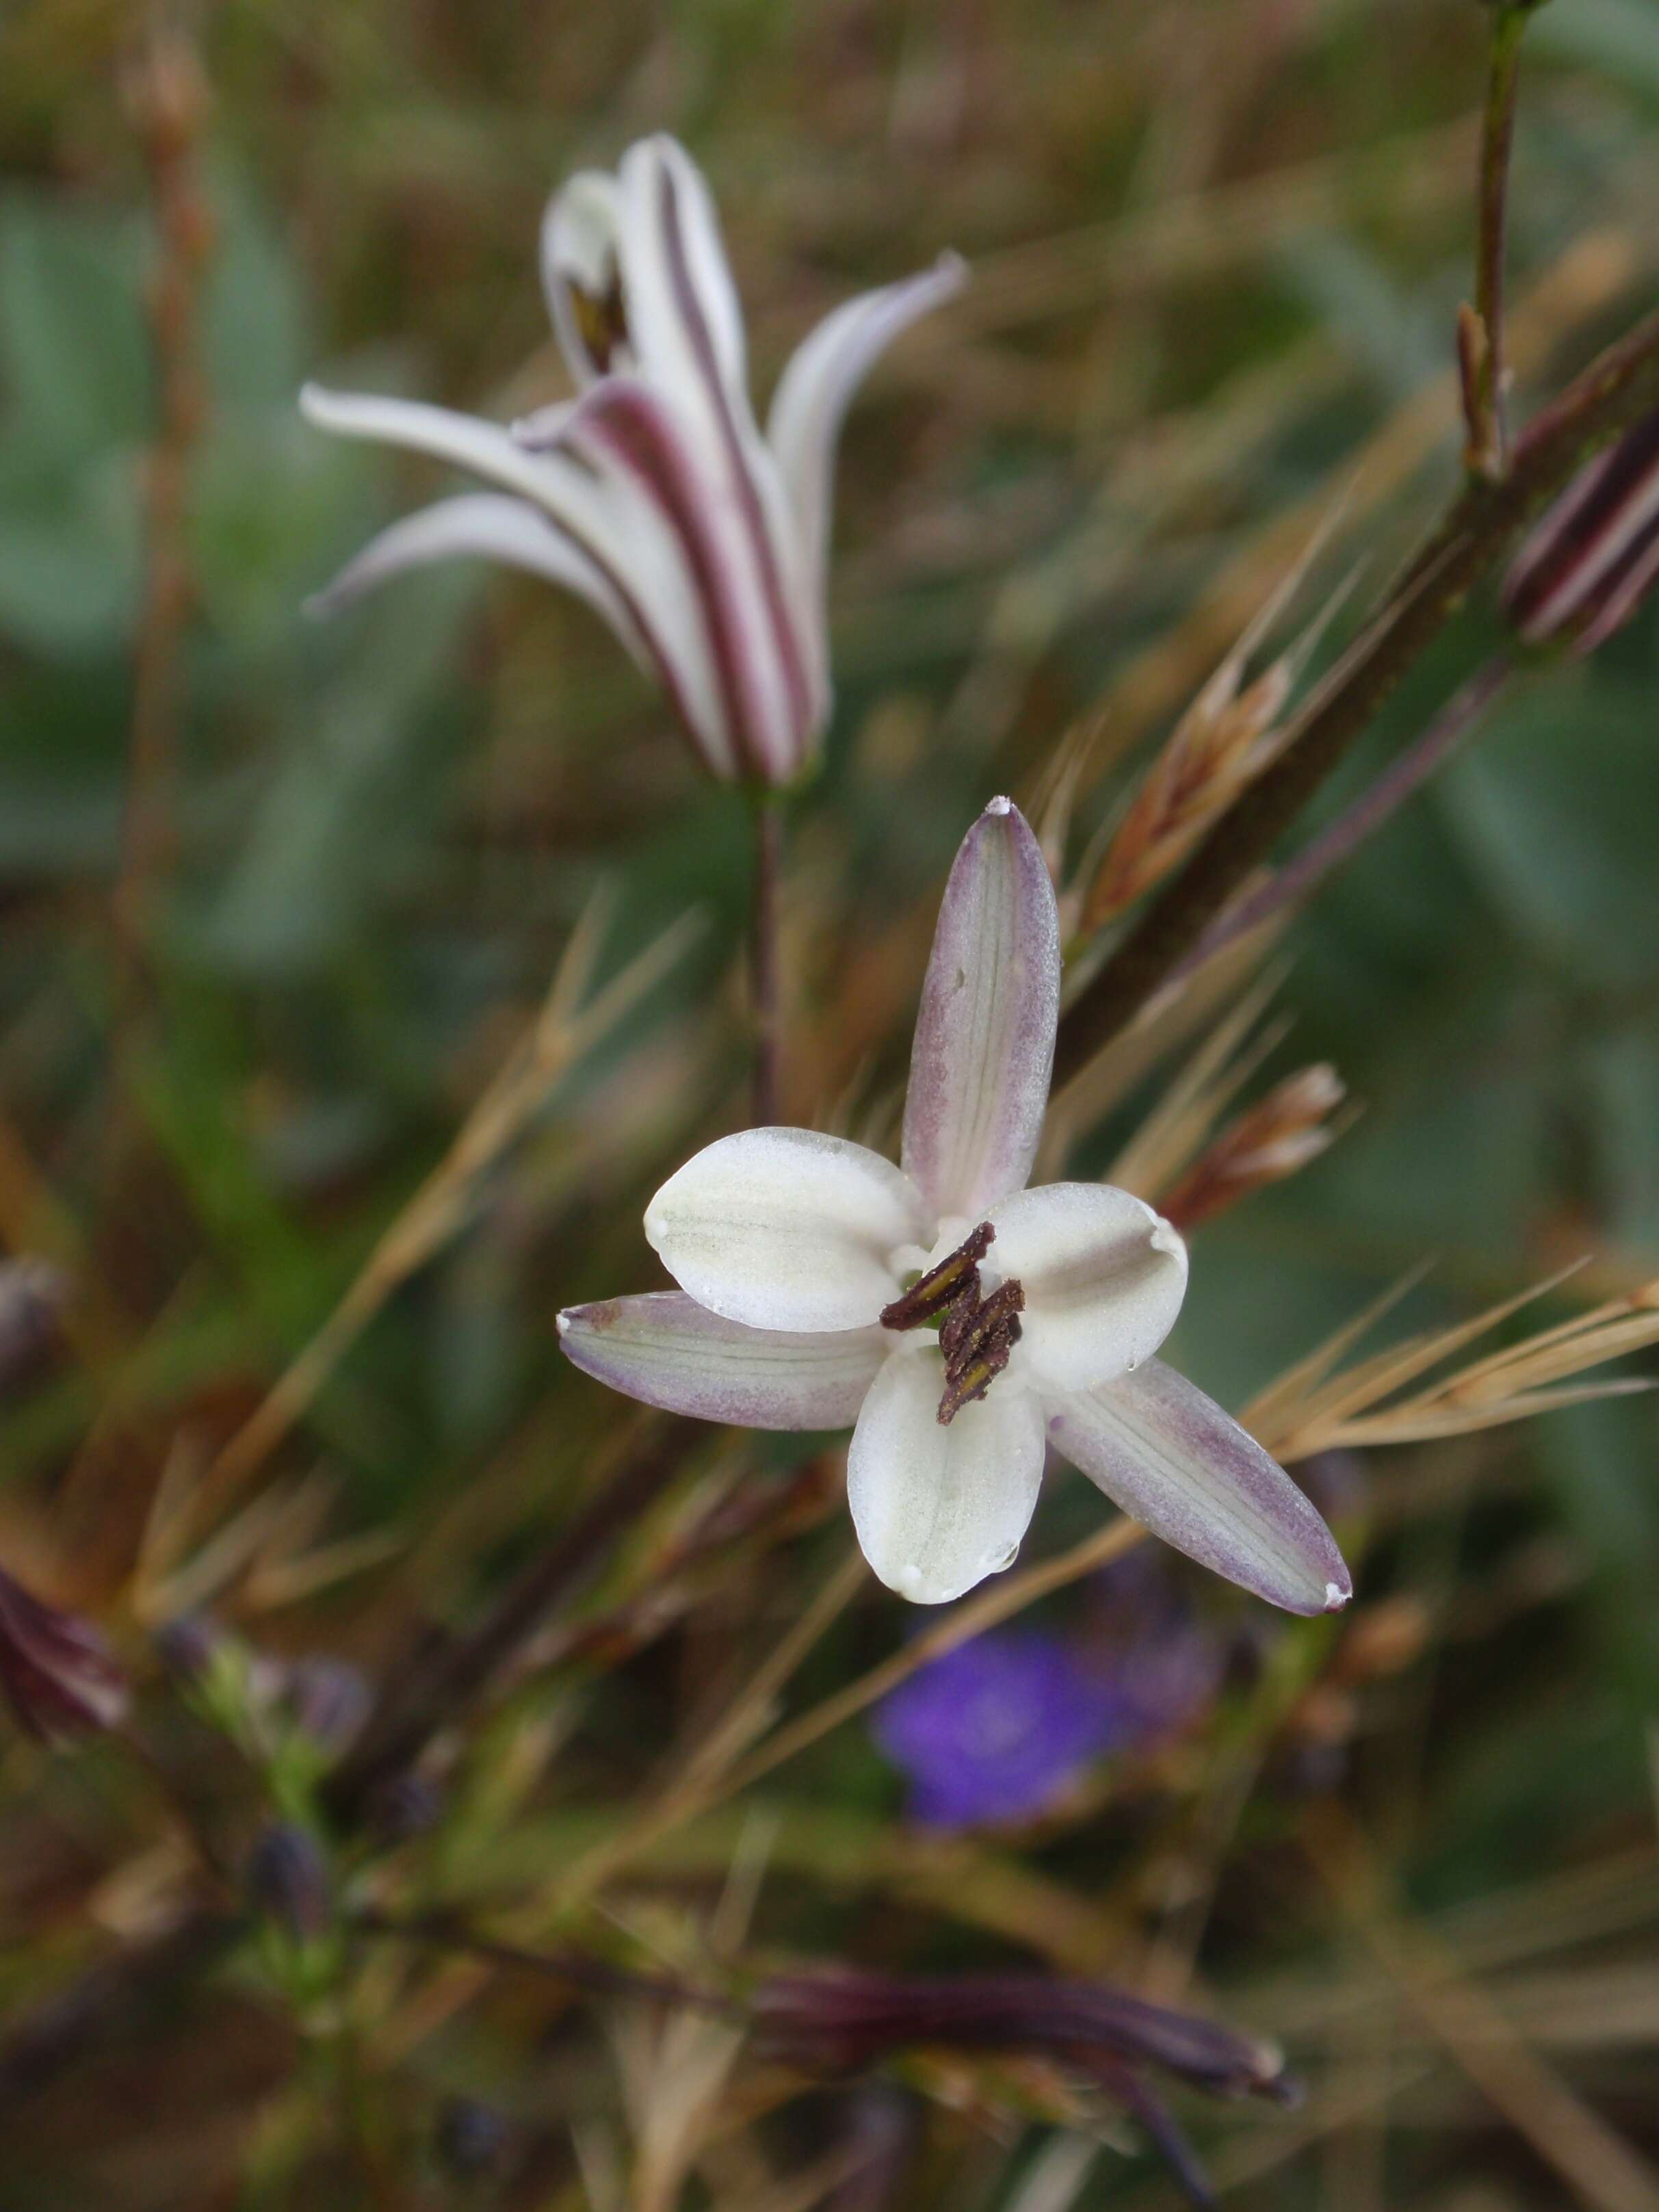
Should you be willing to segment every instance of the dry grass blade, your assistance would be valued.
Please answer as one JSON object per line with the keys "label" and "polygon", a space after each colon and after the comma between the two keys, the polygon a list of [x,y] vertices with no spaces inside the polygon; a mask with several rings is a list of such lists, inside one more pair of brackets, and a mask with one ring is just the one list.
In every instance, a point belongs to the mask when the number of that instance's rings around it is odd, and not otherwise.
{"label": "dry grass blade", "polygon": [[1396,1395],[1577,1271],[1571,1267],[1454,1327],[1415,1336],[1326,1380],[1331,1367],[1376,1316],[1376,1309],[1346,1330],[1334,1358],[1326,1348],[1248,1407],[1240,1418],[1265,1446],[1286,1460],[1334,1448],[1407,1443],[1474,1432],[1571,1405],[1629,1394],[1652,1387],[1644,1378],[1615,1377],[1581,1385],[1570,1378],[1659,1341],[1659,1287],[1651,1285],[1441,1376],[1404,1398]]}
{"label": "dry grass blade", "polygon": [[1384,1875],[1356,1828],[1331,1808],[1310,1830],[1310,1848],[1316,1869],[1378,1960],[1435,2038],[1445,2046],[1468,2078],[1562,2179],[1578,2202],[1600,2212],[1659,2212],[1659,2176],[1547,2064],[1487,1996],[1422,1929],[1409,1924],[1390,1899]]}
{"label": "dry grass blade", "polygon": [[1345,1125],[1332,1120],[1346,1095],[1345,1086],[1329,1063],[1316,1063],[1292,1073],[1232,1121],[1161,1199],[1161,1211],[1184,1235],[1258,1189],[1288,1178],[1328,1148]]}
{"label": "dry grass blade", "polygon": [[1272,760],[1284,739],[1279,722],[1300,669],[1337,601],[1328,602],[1313,628],[1291,652],[1279,657],[1248,686],[1243,684],[1247,659],[1261,634],[1299,583],[1328,532],[1328,524],[1312,542],[1178,722],[1132,800],[1082,901],[1080,929],[1090,935],[1143,895],[1188,853],[1204,830]]}
{"label": "dry grass blade", "polygon": [[1111,1164],[1106,1180],[1151,1201],[1193,1161],[1207,1139],[1219,1115],[1261,1059],[1285,1034],[1285,1024],[1274,1024],[1247,1048],[1246,1042],[1283,981],[1283,967],[1279,966],[1253,983],[1218,1023],[1174,1079],[1163,1088],[1138,1128]]}
{"label": "dry grass blade", "polygon": [[591,999],[586,997],[603,931],[604,905],[595,901],[574,931],[540,1012],[467,1118],[443,1158],[391,1223],[332,1313],[210,1468],[181,1523],[192,1525],[254,1474],[305,1413],[359,1335],[398,1288],[431,1258],[462,1224],[480,1177],[496,1162],[541,1108],[553,1085],[612,1030],[682,956],[700,926],[696,915],[683,916]]}

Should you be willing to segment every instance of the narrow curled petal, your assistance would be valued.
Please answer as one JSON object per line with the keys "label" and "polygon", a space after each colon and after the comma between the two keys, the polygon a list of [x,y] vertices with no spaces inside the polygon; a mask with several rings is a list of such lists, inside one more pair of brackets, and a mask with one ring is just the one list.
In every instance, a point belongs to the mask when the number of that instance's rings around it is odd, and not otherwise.
{"label": "narrow curled petal", "polygon": [[568,488],[570,465],[529,451],[501,425],[430,404],[379,396],[339,393],[310,382],[301,389],[300,410],[317,427],[345,436],[400,447],[448,462],[541,505],[561,501]]}
{"label": "narrow curled petal", "polygon": [[870,1326],[896,1286],[889,1256],[899,1247],[923,1241],[922,1210],[917,1195],[902,1173],[881,1156],[844,1139],[795,1128],[766,1127],[736,1133],[703,1149],[662,1187],[646,1210],[646,1236],[680,1286],[714,1313],[759,1329],[832,1331]]}
{"label": "narrow curled petal", "polygon": [[402,519],[374,538],[307,605],[313,613],[331,614],[393,575],[444,558],[472,556],[497,561],[532,573],[575,592],[599,611],[635,659],[649,669],[651,655],[626,604],[601,568],[540,508],[506,494],[476,493],[442,501]]}
{"label": "narrow curled petal", "polygon": [[[545,514],[620,611],[625,643],[642,648],[649,665],[712,773],[726,777],[738,772],[727,714],[716,679],[697,584],[668,519],[641,488],[620,471],[605,478],[564,451],[537,450],[499,425],[417,402],[329,392],[312,384],[301,394],[301,410],[319,428],[419,451],[482,476]],[[415,557],[404,540],[392,546],[392,556]],[[383,538],[360,557],[366,561],[387,548]],[[391,570],[377,563],[365,583]]]}
{"label": "narrow curled petal", "polygon": [[860,1546],[874,1572],[889,1588],[916,1603],[945,1603],[1012,1563],[1035,1510],[1044,1461],[1043,1412],[1031,1394],[1004,1385],[963,1408],[947,1427],[936,1418],[944,1365],[933,1349],[908,1346],[889,1357],[865,1401],[848,1455],[848,1500]]}
{"label": "narrow curled petal", "polygon": [[[1006,798],[994,799],[963,841],[947,883],[924,985],[913,1048],[902,1143],[904,1168],[941,1215],[977,1218],[1025,1183],[1036,1154],[1048,1092],[1059,1003],[1060,961],[1056,900],[1043,855],[1024,816]],[[1018,1273],[996,1255],[1002,1273]]]}
{"label": "narrow curled petal", "polygon": [[807,337],[788,362],[773,397],[766,428],[804,557],[806,586],[816,599],[823,592],[830,532],[834,462],[840,431],[851,398],[882,352],[909,325],[961,289],[967,266],[956,254],[945,254],[930,270],[852,299],[831,312]]}
{"label": "narrow curled petal", "polygon": [[563,1350],[573,1364],[597,1379],[643,1402],[692,1417],[755,1428],[787,1430],[836,1429],[852,1425],[875,1376],[891,1349],[892,1337],[878,1327],[842,1329],[823,1334],[752,1328],[718,1316],[681,1291],[619,1298],[568,1310],[557,1317]]}
{"label": "narrow curled petal", "polygon": [[1049,1435],[1057,1449],[1097,1484],[1125,1512],[1189,1557],[1264,1599],[1296,1613],[1314,1614],[1341,1607],[1352,1595],[1352,1579],[1332,1535],[1312,1504],[1283,1469],[1211,1399],[1162,1361],[1152,1360],[1136,1374],[1083,1391],[1052,1395],[1048,1403]]}
{"label": "narrow curled petal", "polygon": [[1188,1268],[1186,1248],[1179,1235],[1144,1201],[1113,1186],[1064,1182],[1021,1192],[995,1208],[990,1261],[1004,1280],[1015,1277],[1024,1287],[1024,1344],[1030,1365],[1043,1382],[1079,1389],[1129,1372],[1156,1351],[1175,1323],[1184,1296]]}

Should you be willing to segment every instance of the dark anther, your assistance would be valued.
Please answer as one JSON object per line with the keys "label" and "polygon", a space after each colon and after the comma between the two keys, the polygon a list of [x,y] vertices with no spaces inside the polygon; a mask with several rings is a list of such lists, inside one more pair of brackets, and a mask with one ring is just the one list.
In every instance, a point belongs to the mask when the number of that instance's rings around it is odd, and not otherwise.
{"label": "dark anther", "polygon": [[1023,1286],[1012,1279],[970,1308],[965,1299],[954,1308],[940,1328],[940,1346],[945,1359],[945,1385],[937,1415],[940,1424],[947,1426],[963,1405],[983,1397],[995,1376],[1007,1366],[1012,1346],[1022,1334]]}
{"label": "dark anther", "polygon": [[1020,1339],[1024,1293],[1019,1281],[1012,1279],[986,1297],[981,1295],[979,1264],[995,1237],[992,1224],[981,1223],[960,1246],[879,1314],[882,1325],[901,1332],[938,1322],[940,1351],[945,1361],[945,1387],[937,1412],[939,1424],[948,1426],[963,1406],[984,1396],[994,1377],[1007,1367],[1012,1346]]}
{"label": "dark anther", "polygon": [[979,1286],[978,1265],[995,1237],[992,1224],[986,1221],[975,1229],[963,1244],[897,1299],[883,1309],[878,1317],[882,1325],[896,1331],[908,1331],[934,1321],[968,1292],[977,1304]]}

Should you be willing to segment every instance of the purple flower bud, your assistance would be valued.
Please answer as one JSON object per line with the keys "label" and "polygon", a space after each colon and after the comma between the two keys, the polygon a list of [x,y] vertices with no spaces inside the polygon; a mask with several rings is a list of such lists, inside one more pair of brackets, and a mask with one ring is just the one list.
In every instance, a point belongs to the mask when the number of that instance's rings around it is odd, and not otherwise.
{"label": "purple flower bud", "polygon": [[362,1673],[347,1663],[326,1656],[299,1660],[286,1671],[286,1702],[297,1726],[324,1751],[337,1757],[347,1749],[364,1723],[373,1703],[373,1694]]}
{"label": "purple flower bud", "polygon": [[216,1620],[206,1614],[183,1614],[162,1625],[153,1635],[152,1643],[158,1661],[171,1678],[185,1689],[195,1689],[204,1680],[216,1657],[227,1642],[226,1632]]}
{"label": "purple flower bud", "polygon": [[775,2057],[803,2071],[836,2073],[866,2066],[911,2045],[939,2046],[1059,2059],[1138,2117],[1194,2203],[1210,2202],[1201,2173],[1172,2121],[1143,2077],[1152,2068],[1172,2075],[1209,2094],[1231,2097],[1255,2095],[1291,2105],[1299,2094],[1275,2048],[1200,2018],[1147,2003],[1108,1985],[1018,1973],[945,1978],[883,1975],[855,1969],[827,1969],[774,1979],[762,1985],[753,2005],[762,2036]]}
{"label": "purple flower bud", "polygon": [[373,1793],[365,1814],[365,1826],[377,1842],[389,1849],[430,1832],[441,1819],[444,1808],[442,1796],[436,1785],[417,1772],[407,1771],[382,1783]]}
{"label": "purple flower bud", "polygon": [[1505,611],[1522,638],[1529,644],[1559,644],[1581,655],[1601,645],[1631,617],[1659,575],[1659,410],[1655,410],[1583,470],[1528,537],[1510,571],[1503,591]]}
{"label": "purple flower bud", "polygon": [[51,1262],[30,1255],[0,1261],[0,1392],[7,1392],[28,1379],[52,1355],[58,1345],[62,1314],[70,1297],[70,1279]]}
{"label": "purple flower bud", "polygon": [[20,1725],[39,1741],[60,1744],[79,1735],[113,1729],[125,1718],[130,1705],[130,1685],[100,1633],[88,1620],[38,1600],[0,1571],[0,1680]]}
{"label": "purple flower bud", "polygon": [[878,1706],[872,1729],[880,1748],[912,1781],[911,1813],[921,1823],[943,1829],[1035,1817],[1057,1802],[1090,1759],[1106,1747],[1120,1732],[1121,1720],[1108,1686],[1091,1681],[1056,1638],[1035,1632],[1006,1631],[981,1634],[922,1668]]}
{"label": "purple flower bud", "polygon": [[296,1943],[319,1940],[328,1932],[333,1911],[329,1873],[319,1844],[307,1830],[293,1822],[277,1822],[265,1828],[256,1840],[247,1863],[246,1881],[249,1897],[256,1907]]}
{"label": "purple flower bud", "polygon": [[439,2118],[436,2134],[438,2149],[446,2164],[459,2175],[472,2176],[484,2173],[499,2166],[507,2141],[507,2129],[504,2117],[495,2109],[471,2097],[456,2096],[447,2103]]}

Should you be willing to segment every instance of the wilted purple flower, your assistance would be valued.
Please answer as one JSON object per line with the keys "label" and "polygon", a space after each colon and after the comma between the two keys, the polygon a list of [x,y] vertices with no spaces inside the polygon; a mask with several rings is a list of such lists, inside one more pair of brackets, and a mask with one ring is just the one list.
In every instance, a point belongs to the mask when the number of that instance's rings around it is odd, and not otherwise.
{"label": "wilted purple flower", "polygon": [[1054,2057],[1139,2116],[1195,2203],[1212,2202],[1201,2175],[1165,2109],[1144,2078],[1148,2068],[1171,2074],[1209,2094],[1226,2097],[1258,2096],[1291,2105],[1299,2094],[1276,2046],[1243,2036],[1201,2018],[1147,2003],[1107,1984],[1020,1974],[944,1977],[888,1976],[857,1969],[828,1969],[773,1979],[757,1991],[753,2007],[763,2036],[779,2058],[804,2070],[839,2073],[868,2065],[897,2051],[918,2045]]}
{"label": "wilted purple flower", "polygon": [[510,429],[432,406],[307,388],[301,404],[321,428],[418,449],[476,473],[497,489],[442,501],[392,526],[356,558],[320,598],[331,608],[398,571],[454,554],[475,554],[528,569],[584,597],[664,692],[711,773],[779,787],[793,781],[814,758],[830,707],[825,593],[834,455],[851,395],[889,342],[961,284],[963,264],[948,256],[928,272],[847,301],[816,328],[783,372],[763,438],[748,397],[744,323],[711,199],[701,173],[673,138],[658,135],[628,149],[616,174],[580,172],[551,201],[542,229],[542,276],[556,332],[580,396]]}
{"label": "wilted purple flower", "polygon": [[767,1127],[724,1138],[696,1155],[650,1201],[644,1227],[680,1290],[608,1301],[559,1316],[566,1355],[611,1388],[681,1413],[768,1429],[855,1428],[848,1453],[848,1500],[864,1556],[887,1585],[919,1603],[945,1602],[1011,1563],[1031,1518],[1049,1443],[1157,1534],[1273,1602],[1305,1614],[1340,1607],[1352,1594],[1349,1574],[1323,1522],[1289,1477],[1216,1403],[1152,1356],[1175,1322],[1187,1285],[1187,1250],[1177,1233],[1136,1196],[1100,1183],[1063,1183],[1028,1190],[1047,1101],[1058,1015],[1060,960],[1055,896],[1040,847],[1012,801],[996,798],[963,840],[945,890],[915,1036],[900,1168],[859,1145],[811,1131]]}
{"label": "wilted purple flower", "polygon": [[1635,613],[1644,594],[1659,580],[1659,410],[1641,420],[1582,471],[1529,534],[1506,577],[1503,599],[1510,618],[1526,642],[1563,644],[1581,655],[1601,645]]}
{"label": "wilted purple flower", "polygon": [[921,1668],[878,1705],[871,1726],[882,1751],[911,1781],[910,1812],[931,1827],[953,1828],[1038,1816],[1060,1797],[1086,1763],[1116,1738],[1122,1721],[1106,1684],[1091,1680],[1057,1638],[1035,1632],[994,1631],[974,1638]]}
{"label": "wilted purple flower", "polygon": [[131,1705],[128,1680],[98,1629],[81,1616],[49,1605],[33,1596],[7,1574],[0,1571],[0,1680],[20,1725],[38,1741],[53,1744],[118,1726]]}

